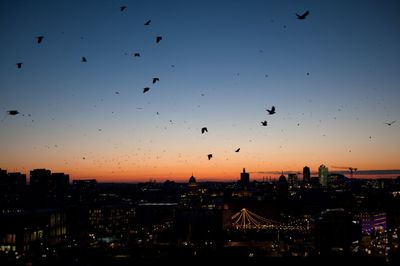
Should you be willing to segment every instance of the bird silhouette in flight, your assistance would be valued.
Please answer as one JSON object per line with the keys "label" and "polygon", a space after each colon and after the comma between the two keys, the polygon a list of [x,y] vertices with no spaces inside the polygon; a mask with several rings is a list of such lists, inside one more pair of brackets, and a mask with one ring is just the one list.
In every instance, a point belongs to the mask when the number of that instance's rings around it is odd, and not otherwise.
{"label": "bird silhouette in flight", "polygon": [[162,40],[162,36],[157,36],[156,39],[156,43],[158,43]]}
{"label": "bird silhouette in flight", "polygon": [[134,53],[134,57],[140,57],[140,53]]}
{"label": "bird silhouette in flight", "polygon": [[206,155],[208,156],[208,160],[212,160],[210,159],[214,156],[211,154]]}
{"label": "bird silhouette in flight", "polygon": [[22,64],[24,63],[21,62],[16,64],[18,69],[21,69],[22,68]]}
{"label": "bird silhouette in flight", "polygon": [[128,6],[121,6],[120,9],[121,12],[125,10],[127,7]]}
{"label": "bird silhouette in flight", "polygon": [[383,123],[385,124],[389,126],[390,126],[396,122],[397,121],[393,121],[389,123]]}
{"label": "bird silhouette in flight", "polygon": [[86,57],[82,57],[81,62],[87,62],[87,61]]}
{"label": "bird silhouette in flight", "polygon": [[275,107],[273,106],[272,105],[271,110],[266,109],[266,111],[270,114],[268,115],[272,115],[276,113],[275,111]]}
{"label": "bird silhouette in flight", "polygon": [[12,116],[19,114],[19,111],[15,110],[10,110],[6,112],[10,115],[14,115]]}
{"label": "bird silhouette in flight", "polygon": [[149,87],[145,87],[143,90],[143,93],[145,93],[151,89]]}
{"label": "bird silhouette in flight", "polygon": [[267,121],[263,121],[261,122],[262,126],[267,126]]}
{"label": "bird silhouette in flight", "polygon": [[235,152],[239,152],[240,150],[240,148],[239,148],[235,150]]}
{"label": "bird silhouette in flight", "polygon": [[300,15],[296,13],[297,19],[302,20],[303,20],[309,15],[309,11],[306,11],[306,12],[301,15]]}
{"label": "bird silhouette in flight", "polygon": [[149,20],[143,25],[148,26],[149,26],[151,22],[151,20]]}
{"label": "bird silhouette in flight", "polygon": [[120,94],[120,92],[116,91],[115,94]]}
{"label": "bird silhouette in flight", "polygon": [[201,130],[201,133],[204,134],[205,132],[209,132],[208,131],[207,127],[203,127]]}
{"label": "bird silhouette in flight", "polygon": [[157,82],[159,82],[159,78],[155,78],[157,77],[153,78],[152,83],[155,84]]}
{"label": "bird silhouette in flight", "polygon": [[37,41],[38,44],[42,43],[42,42],[44,38],[44,36],[38,36],[36,37]]}

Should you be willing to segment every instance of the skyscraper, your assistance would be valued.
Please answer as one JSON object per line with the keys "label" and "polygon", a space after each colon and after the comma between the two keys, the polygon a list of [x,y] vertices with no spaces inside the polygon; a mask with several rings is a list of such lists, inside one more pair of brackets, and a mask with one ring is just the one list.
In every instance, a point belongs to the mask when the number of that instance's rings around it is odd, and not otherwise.
{"label": "skyscraper", "polygon": [[303,169],[303,182],[308,184],[309,182],[310,184],[311,176],[310,168],[307,166],[306,165]]}
{"label": "skyscraper", "polygon": [[296,186],[298,182],[298,178],[297,174],[291,173],[289,173],[288,176],[288,183],[292,186]]}
{"label": "skyscraper", "polygon": [[250,182],[250,180],[249,173],[246,173],[245,168],[243,168],[243,171],[240,176],[240,183],[244,186],[248,186]]}
{"label": "skyscraper", "polygon": [[324,164],[320,165],[318,172],[319,181],[320,183],[323,187],[327,187],[328,183],[328,168],[324,165],[322,165]]}

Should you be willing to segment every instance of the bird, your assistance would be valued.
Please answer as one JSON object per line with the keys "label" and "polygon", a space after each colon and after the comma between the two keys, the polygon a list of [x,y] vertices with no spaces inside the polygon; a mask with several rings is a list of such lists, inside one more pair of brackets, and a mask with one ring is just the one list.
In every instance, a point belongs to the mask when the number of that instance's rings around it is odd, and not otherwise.
{"label": "bird", "polygon": [[21,69],[23,63],[21,61],[20,63],[16,63],[18,69]]}
{"label": "bird", "polygon": [[263,121],[261,122],[262,126],[267,126],[267,121]]}
{"label": "bird", "polygon": [[383,123],[385,124],[389,126],[390,126],[396,122],[397,121],[393,121],[389,123]]}
{"label": "bird", "polygon": [[82,62],[87,62],[87,61],[86,57],[82,57],[81,63]]}
{"label": "bird", "polygon": [[205,132],[209,132],[208,131],[207,127],[203,127],[201,130],[201,133],[204,134]]}
{"label": "bird", "polygon": [[140,53],[134,53],[134,57],[140,57]]}
{"label": "bird", "polygon": [[43,41],[44,37],[45,36],[37,36],[36,39],[37,39],[37,43],[39,44]]}
{"label": "bird", "polygon": [[272,115],[276,113],[275,111],[275,107],[273,106],[272,105],[271,110],[266,109],[266,111],[270,114],[268,115]]}
{"label": "bird", "polygon": [[158,43],[162,40],[162,36],[157,36],[156,39],[156,43]]}
{"label": "bird", "polygon": [[152,84],[153,82],[153,84],[159,81],[159,78],[155,78],[157,77],[153,78]]}
{"label": "bird", "polygon": [[128,6],[121,6],[120,9],[121,12],[125,10],[127,7]]}
{"label": "bird", "polygon": [[143,90],[143,93],[145,93],[151,89],[149,87],[145,87]]}
{"label": "bird", "polygon": [[16,115],[20,113],[19,111],[15,110],[10,110],[8,111],[7,111],[9,115]]}
{"label": "bird", "polygon": [[302,20],[303,20],[309,15],[309,11],[306,11],[306,12],[301,15],[300,15],[296,13],[297,19]]}
{"label": "bird", "polygon": [[235,152],[239,152],[240,150],[240,148],[239,148],[235,150]]}
{"label": "bird", "polygon": [[143,24],[146,26],[150,25],[151,21],[152,20],[149,20],[145,23]]}
{"label": "bird", "polygon": [[208,160],[209,160],[214,156],[211,154],[206,155],[208,156]]}
{"label": "bird", "polygon": [[120,92],[116,91],[115,94],[120,94]]}

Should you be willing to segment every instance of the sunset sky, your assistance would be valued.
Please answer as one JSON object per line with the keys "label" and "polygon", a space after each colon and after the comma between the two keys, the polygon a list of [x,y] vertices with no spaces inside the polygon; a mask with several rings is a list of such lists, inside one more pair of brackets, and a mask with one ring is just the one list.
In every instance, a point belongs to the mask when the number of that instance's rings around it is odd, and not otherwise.
{"label": "sunset sky", "polygon": [[[2,0],[0,4],[0,168],[29,174],[30,169],[43,168],[70,174],[71,179],[96,178],[100,181],[186,180],[192,173],[200,180],[237,180],[243,167],[252,173],[251,178],[272,177],[274,171],[300,171],[307,164],[314,173],[320,165],[355,167],[361,170],[400,169],[400,1],[255,1],[242,0],[220,1],[205,0],[197,1],[122,1],[98,0],[44,1]],[[311,14],[304,20],[298,20],[295,13],[301,14],[308,10]],[[277,113],[271,116],[265,111],[274,105]],[[21,113],[13,117],[6,113],[10,110],[17,110]],[[39,45],[35,37],[43,35],[45,39]],[[201,134],[201,127],[208,127],[208,133]],[[158,77],[160,81],[152,85],[152,77]],[[266,127],[260,125],[263,120],[269,121]],[[156,36],[162,36],[162,40],[156,44]],[[150,87],[150,91],[143,93],[143,87]],[[21,70],[15,65],[23,62]],[[384,123],[397,121],[390,126]],[[120,6],[128,6],[123,12]],[[83,56],[88,62],[80,62]]]}

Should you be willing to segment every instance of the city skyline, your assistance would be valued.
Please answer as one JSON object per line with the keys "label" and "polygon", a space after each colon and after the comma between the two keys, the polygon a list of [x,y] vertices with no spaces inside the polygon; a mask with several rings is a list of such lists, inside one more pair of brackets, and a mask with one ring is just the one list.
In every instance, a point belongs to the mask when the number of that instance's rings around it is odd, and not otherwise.
{"label": "city skyline", "polygon": [[[72,179],[95,178],[101,181],[131,182],[153,180],[187,180],[192,172],[199,180],[236,180],[244,166],[251,174],[251,180],[282,172],[301,172],[306,164],[314,174],[323,163],[333,172],[344,171],[331,166],[357,167],[360,178],[363,171],[400,169],[400,109],[399,104],[400,36],[398,32],[400,4],[396,1],[335,2],[259,1],[137,1],[58,1],[56,5],[50,1],[1,1],[0,8],[2,43],[0,69],[2,76],[0,83],[0,168],[27,174],[31,169],[44,168],[69,174]],[[302,14],[308,10],[310,15],[300,21],[295,14]],[[276,113],[271,115],[266,110],[276,106]],[[17,110],[20,114],[8,115],[10,110]],[[369,175],[375,177],[386,172],[377,172]],[[37,36],[45,36],[39,44]],[[262,126],[261,121],[268,121],[267,126]]]}

